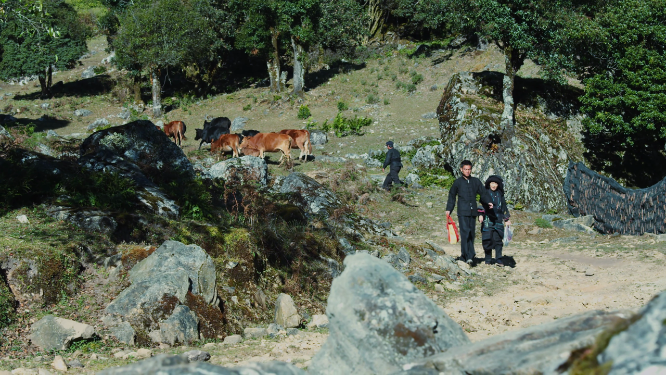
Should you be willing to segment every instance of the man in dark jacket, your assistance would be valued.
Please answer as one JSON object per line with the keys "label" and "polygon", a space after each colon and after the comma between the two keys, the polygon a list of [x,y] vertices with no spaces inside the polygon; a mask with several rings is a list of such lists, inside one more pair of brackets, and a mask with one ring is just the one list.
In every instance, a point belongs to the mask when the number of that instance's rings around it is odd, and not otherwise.
{"label": "man in dark jacket", "polygon": [[389,174],[385,178],[382,188],[388,191],[390,190],[392,184],[401,185],[404,183],[399,180],[398,174],[402,167],[401,158],[399,151],[393,148],[393,141],[387,141],[386,144],[387,149],[388,149],[385,161],[383,165],[383,172],[387,166],[390,166]]}
{"label": "man in dark jacket", "polygon": [[472,164],[468,159],[461,162],[460,169],[463,175],[456,180],[449,191],[446,213],[448,217],[455,206],[456,195],[458,199],[458,212],[461,248],[461,260],[466,262],[472,265],[475,254],[474,245],[475,228],[476,224],[475,219],[478,215],[476,199],[476,195],[479,195],[482,203],[492,208],[493,204],[482,182],[477,178],[471,176]]}

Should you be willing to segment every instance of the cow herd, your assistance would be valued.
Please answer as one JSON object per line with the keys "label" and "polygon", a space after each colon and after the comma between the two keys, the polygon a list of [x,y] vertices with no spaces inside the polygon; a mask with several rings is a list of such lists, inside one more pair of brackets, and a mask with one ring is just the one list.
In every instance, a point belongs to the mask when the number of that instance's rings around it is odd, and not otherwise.
{"label": "cow herd", "polygon": [[[211,153],[231,152],[233,157],[237,157],[241,154],[264,158],[264,152],[281,152],[280,165],[285,160],[289,164],[291,160],[291,149],[300,149],[299,160],[307,161],[308,156],[313,154],[309,130],[286,129],[276,133],[264,133],[254,130],[244,130],[239,134],[230,134],[231,121],[226,117],[218,117],[208,121],[204,121],[204,129],[195,129],[196,135],[194,140],[200,140],[199,150],[204,143],[211,143]],[[165,125],[162,129],[167,136],[173,138],[175,143],[182,147],[181,142],[185,137],[186,125],[181,121],[173,121]]]}

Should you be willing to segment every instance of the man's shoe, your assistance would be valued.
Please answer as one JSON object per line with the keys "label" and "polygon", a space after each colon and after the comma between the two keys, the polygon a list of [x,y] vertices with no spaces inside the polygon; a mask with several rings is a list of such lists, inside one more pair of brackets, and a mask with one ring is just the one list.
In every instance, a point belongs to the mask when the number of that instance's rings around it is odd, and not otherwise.
{"label": "man's shoe", "polygon": [[473,260],[471,259],[469,259],[465,262],[470,265],[473,264]]}
{"label": "man's shoe", "polygon": [[500,267],[503,267],[504,265],[501,260],[498,259],[496,262],[496,265]]}

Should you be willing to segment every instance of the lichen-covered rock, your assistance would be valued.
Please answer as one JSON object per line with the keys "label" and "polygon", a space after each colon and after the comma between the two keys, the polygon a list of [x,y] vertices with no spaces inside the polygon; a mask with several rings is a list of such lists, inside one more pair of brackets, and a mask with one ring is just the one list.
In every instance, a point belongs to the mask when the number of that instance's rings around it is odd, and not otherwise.
{"label": "lichen-covered rock", "polygon": [[252,181],[256,181],[262,186],[266,186],[268,179],[268,170],[266,161],[258,157],[246,155],[238,158],[231,158],[213,165],[208,172],[212,178],[218,178],[225,181],[234,182],[242,184],[248,183]]}
{"label": "lichen-covered rock", "polygon": [[504,180],[506,200],[535,210],[564,209],[565,203],[560,189],[570,160],[582,160],[583,147],[580,141],[579,127],[575,125],[580,122],[577,98],[581,91],[570,87],[558,87],[546,85],[542,81],[516,78],[514,97],[517,104],[515,132],[501,130],[500,122],[503,105],[501,101],[502,74],[492,72],[470,73],[457,73],[451,78],[437,109],[443,148],[441,153],[442,167],[448,165],[459,176],[459,163],[465,159],[474,163],[473,174],[483,181],[492,174],[501,175]]}
{"label": "lichen-covered rock", "polygon": [[32,325],[30,339],[35,345],[46,351],[57,350],[66,350],[73,341],[80,340],[92,339],[96,334],[95,330],[92,326],[66,319],[55,317],[51,315],[47,315]]}
{"label": "lichen-covered rock", "polygon": [[177,343],[187,344],[191,342],[199,340],[198,324],[198,320],[195,314],[187,306],[181,305],[177,305],[173,311],[172,315],[164,321],[159,323],[160,328],[159,331],[151,332],[150,336],[155,342],[166,343],[173,345]]}
{"label": "lichen-covered rock", "polygon": [[318,130],[311,130],[310,133],[310,139],[311,143],[313,146],[326,144],[328,141],[326,133],[322,131]]}
{"label": "lichen-covered rock", "polygon": [[319,183],[315,180],[302,173],[295,172],[290,174],[282,180],[278,191],[281,193],[291,193],[295,200],[293,203],[302,209],[307,216],[328,216],[332,210],[340,206],[341,202],[333,192]]}
{"label": "lichen-covered rock", "polygon": [[113,233],[117,229],[118,224],[110,213],[97,210],[87,210],[73,209],[68,207],[56,206],[51,206],[46,209],[47,214],[54,219],[67,221],[80,227],[86,230],[91,231],[109,234]]}
{"label": "lichen-covered rock", "polygon": [[291,297],[287,294],[281,293],[278,297],[276,301],[275,314],[275,323],[285,328],[294,328],[300,326],[301,317],[298,313],[296,306]]}
{"label": "lichen-covered rock", "polygon": [[311,374],[357,374],[364,373],[389,374],[402,370],[402,365],[470,342],[461,327],[448,317],[446,313],[414,286],[407,278],[385,262],[367,254],[357,254],[345,257],[345,271],[333,281],[326,312],[329,319],[329,337],[308,368]]}
{"label": "lichen-covered rock", "polygon": [[111,335],[116,338],[119,342],[128,344],[129,345],[135,345],[135,339],[136,335],[135,331],[132,327],[128,322],[119,322],[121,323],[110,328]]}

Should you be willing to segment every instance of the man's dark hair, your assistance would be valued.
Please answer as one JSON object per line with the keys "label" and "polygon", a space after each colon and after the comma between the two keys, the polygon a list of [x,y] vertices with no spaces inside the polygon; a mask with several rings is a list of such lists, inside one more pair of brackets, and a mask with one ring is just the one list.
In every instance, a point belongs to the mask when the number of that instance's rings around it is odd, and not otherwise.
{"label": "man's dark hair", "polygon": [[473,166],[472,162],[468,160],[463,160],[460,164],[460,168],[462,168],[467,165],[469,165],[471,167]]}

